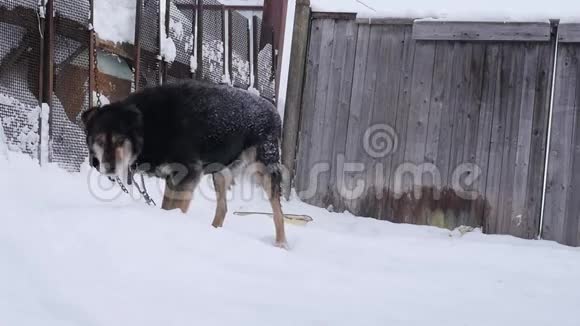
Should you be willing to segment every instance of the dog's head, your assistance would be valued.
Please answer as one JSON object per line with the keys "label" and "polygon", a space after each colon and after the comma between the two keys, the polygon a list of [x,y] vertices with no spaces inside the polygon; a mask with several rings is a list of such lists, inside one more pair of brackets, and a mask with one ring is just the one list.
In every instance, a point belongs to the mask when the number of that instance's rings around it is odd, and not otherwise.
{"label": "dog's head", "polygon": [[93,108],[86,111],[82,114],[82,121],[85,127],[87,144],[90,155],[90,164],[97,169],[103,174],[110,176],[120,176],[124,175],[128,168],[134,163],[141,152],[143,147],[143,124],[142,113],[134,106],[121,103],[114,103],[98,108]]}

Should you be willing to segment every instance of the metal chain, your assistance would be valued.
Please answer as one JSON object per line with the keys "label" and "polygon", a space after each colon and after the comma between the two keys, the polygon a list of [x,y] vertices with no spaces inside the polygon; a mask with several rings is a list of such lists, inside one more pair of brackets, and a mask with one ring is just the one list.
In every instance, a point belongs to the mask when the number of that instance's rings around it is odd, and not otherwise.
{"label": "metal chain", "polygon": [[110,177],[108,177],[111,182],[117,183],[124,193],[129,194],[129,191],[119,177],[114,178]]}
{"label": "metal chain", "polygon": [[[99,90],[98,81],[98,56],[96,37],[96,33],[92,33],[92,40],[94,45],[93,49],[94,67],[94,84],[97,101],[97,108],[102,106],[101,94]],[[151,206],[151,205],[156,206],[155,202],[148,193],[146,188],[144,178],[141,174],[141,179],[143,187],[143,191],[138,184],[134,179],[134,171],[130,168],[129,172],[133,181],[139,192],[143,197],[148,205]],[[116,183],[121,189],[124,193],[128,194],[130,193],[128,189],[118,176],[114,178],[110,177],[109,178],[110,181]]]}
{"label": "metal chain", "polygon": [[155,202],[148,193],[147,191],[145,182],[143,174],[141,174],[141,181],[143,189],[142,189],[136,181],[134,177],[134,173],[132,171],[131,173],[133,183],[136,187],[145,200],[146,204],[150,206],[156,206]]}
{"label": "metal chain", "polygon": [[101,96],[98,85],[98,57],[96,33],[94,32],[92,33],[93,41],[93,47],[94,69],[94,83],[95,91],[97,99],[97,107],[101,107],[102,105]]}

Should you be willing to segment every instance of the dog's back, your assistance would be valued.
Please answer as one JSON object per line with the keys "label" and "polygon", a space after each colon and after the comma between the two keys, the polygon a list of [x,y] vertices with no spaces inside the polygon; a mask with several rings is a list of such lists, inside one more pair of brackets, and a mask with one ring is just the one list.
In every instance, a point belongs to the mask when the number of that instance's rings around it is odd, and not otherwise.
{"label": "dog's back", "polygon": [[[229,87],[187,81],[143,90],[130,96],[124,101],[126,105],[135,105],[143,114],[145,133],[144,147],[141,160],[150,163],[177,162],[186,163],[198,159],[205,164],[218,164],[229,165],[246,149],[266,143],[278,145],[281,133],[281,125],[280,118],[273,104],[264,99],[245,91]],[[266,165],[277,163],[279,159],[278,150],[268,154],[273,157],[263,157]]]}

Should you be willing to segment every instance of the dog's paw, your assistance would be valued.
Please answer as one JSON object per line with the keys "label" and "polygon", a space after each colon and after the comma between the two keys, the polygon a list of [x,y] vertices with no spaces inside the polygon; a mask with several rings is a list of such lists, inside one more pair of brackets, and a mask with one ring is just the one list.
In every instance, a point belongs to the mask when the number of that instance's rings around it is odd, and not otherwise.
{"label": "dog's paw", "polygon": [[289,250],[289,247],[287,242],[285,241],[276,241],[274,244],[275,247],[286,250]]}

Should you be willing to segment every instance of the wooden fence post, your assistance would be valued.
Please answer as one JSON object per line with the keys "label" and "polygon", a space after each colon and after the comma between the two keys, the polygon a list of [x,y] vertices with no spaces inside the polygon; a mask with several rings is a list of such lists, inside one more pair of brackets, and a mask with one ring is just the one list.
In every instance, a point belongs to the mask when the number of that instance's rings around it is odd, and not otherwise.
{"label": "wooden fence post", "polygon": [[305,63],[307,52],[310,29],[310,0],[297,0],[296,5],[295,18],[293,30],[293,37],[290,52],[290,68],[288,78],[287,94],[284,115],[284,123],[282,143],[282,164],[287,168],[290,178],[290,182],[288,182],[283,190],[285,196],[288,200],[295,173],[295,161],[300,119]]}

